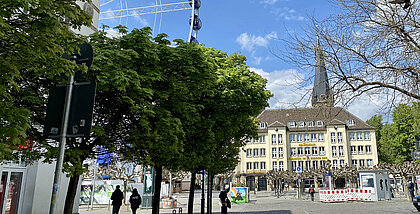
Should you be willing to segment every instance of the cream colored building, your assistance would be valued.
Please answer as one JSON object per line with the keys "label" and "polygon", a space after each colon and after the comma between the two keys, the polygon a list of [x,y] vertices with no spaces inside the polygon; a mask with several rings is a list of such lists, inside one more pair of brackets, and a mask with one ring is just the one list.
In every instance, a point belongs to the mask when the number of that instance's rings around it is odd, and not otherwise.
{"label": "cream colored building", "polygon": [[257,139],[250,139],[240,152],[240,161],[236,169],[237,178],[242,178],[240,183],[245,176],[247,185],[253,187],[257,182],[259,190],[267,189],[267,181],[264,174],[271,170],[291,170],[295,171],[298,166],[304,171],[318,168],[330,160],[334,170],[343,166],[372,167],[378,163],[375,129],[351,113],[340,107],[334,107],[333,94],[329,87],[329,83],[319,42],[318,40],[315,56],[315,71],[314,86],[312,94],[312,108],[280,109],[266,109],[257,117],[260,121],[258,132],[259,136]]}

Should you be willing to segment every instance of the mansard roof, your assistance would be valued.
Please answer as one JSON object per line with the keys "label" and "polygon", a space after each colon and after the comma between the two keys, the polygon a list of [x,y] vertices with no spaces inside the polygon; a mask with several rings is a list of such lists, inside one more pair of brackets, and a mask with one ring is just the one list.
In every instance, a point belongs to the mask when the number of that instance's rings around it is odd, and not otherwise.
{"label": "mansard roof", "polygon": [[[256,117],[270,126],[276,125],[276,126],[281,124],[287,127],[289,131],[321,130],[325,130],[326,126],[333,125],[346,125],[348,130],[370,129],[374,129],[374,128],[346,110],[340,107],[319,107],[315,108],[306,108],[284,109],[265,109],[262,113]],[[305,127],[299,127],[299,122],[305,122]],[[322,126],[318,126],[318,121],[322,121]],[[291,126],[290,122],[295,122],[295,127]],[[349,124],[349,120],[353,120],[353,124]]]}

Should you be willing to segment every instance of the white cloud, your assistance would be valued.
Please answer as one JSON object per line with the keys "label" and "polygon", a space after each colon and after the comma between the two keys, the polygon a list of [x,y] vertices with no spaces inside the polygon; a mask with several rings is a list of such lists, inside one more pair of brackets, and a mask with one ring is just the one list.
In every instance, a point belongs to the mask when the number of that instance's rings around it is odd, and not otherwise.
{"label": "white cloud", "polygon": [[105,32],[108,34],[105,36],[112,38],[119,37],[121,36],[118,31],[114,30],[116,29],[108,28],[110,29],[105,29]]}
{"label": "white cloud", "polygon": [[[142,28],[147,26],[151,26],[150,25],[147,21],[147,20],[138,15],[133,16],[134,18],[141,26],[137,28]],[[136,11],[131,11],[132,16],[133,15],[136,14]]]}
{"label": "white cloud", "polygon": [[269,43],[270,40],[277,39],[277,32],[272,32],[264,36],[258,36],[246,33],[243,33],[239,35],[236,39],[236,41],[241,47],[241,49],[248,50],[246,51],[253,52],[255,49],[255,47],[267,47]]}
{"label": "white cloud", "polygon": [[263,4],[269,5],[273,5],[280,1],[285,2],[289,1],[290,0],[261,0],[260,3]]}
{"label": "white cloud", "polygon": [[302,16],[303,15],[298,14],[296,10],[285,7],[281,8],[272,8],[270,12],[281,18],[282,18],[288,21],[292,20],[297,21],[302,21],[306,19]]}
{"label": "white cloud", "polygon": [[[311,94],[313,86],[311,85],[303,86],[304,80],[307,76],[294,69],[282,70],[277,70],[269,73],[259,68],[250,68],[250,70],[260,75],[267,80],[267,88],[274,96],[269,100],[270,108],[278,108],[311,107]],[[350,112],[365,122],[367,120],[376,114],[382,114],[381,109],[384,103],[383,99],[375,96],[363,95],[355,100],[347,106],[345,108]]]}

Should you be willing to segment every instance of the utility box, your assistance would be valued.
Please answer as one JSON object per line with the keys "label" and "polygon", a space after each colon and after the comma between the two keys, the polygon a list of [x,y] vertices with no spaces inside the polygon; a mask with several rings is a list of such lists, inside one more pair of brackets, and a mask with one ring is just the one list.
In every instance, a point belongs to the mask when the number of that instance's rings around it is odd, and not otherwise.
{"label": "utility box", "polygon": [[360,188],[363,190],[370,190],[372,195],[372,201],[385,200],[390,200],[391,198],[391,193],[390,182],[389,178],[388,171],[384,170],[370,170],[368,171],[361,171],[359,172],[360,180]]}

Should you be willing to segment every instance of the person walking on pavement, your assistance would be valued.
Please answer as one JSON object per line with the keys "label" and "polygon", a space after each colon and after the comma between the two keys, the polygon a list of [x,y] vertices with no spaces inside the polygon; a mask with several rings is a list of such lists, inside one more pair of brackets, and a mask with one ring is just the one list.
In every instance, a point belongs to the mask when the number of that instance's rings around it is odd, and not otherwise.
{"label": "person walking on pavement", "polygon": [[226,189],[227,190],[222,190],[219,195],[219,199],[220,199],[222,205],[221,206],[221,214],[227,214],[227,210],[228,206],[230,209],[230,201],[228,199],[227,194],[228,190]]}
{"label": "person walking on pavement", "polygon": [[311,199],[314,203],[314,193],[315,193],[313,185],[311,185],[309,189],[310,197],[311,195]]}
{"label": "person walking on pavement", "polygon": [[141,203],[141,197],[138,192],[136,188],[134,188],[132,192],[132,196],[131,194],[129,201],[131,205],[132,214],[136,214],[136,210],[140,207]]}
{"label": "person walking on pavement", "polygon": [[414,196],[414,184],[410,179],[409,185],[408,183],[408,188],[411,200],[413,200]]}
{"label": "person walking on pavement", "polygon": [[124,198],[123,193],[120,189],[120,187],[121,186],[117,185],[115,190],[112,194],[111,197],[113,207],[112,214],[118,214],[119,212],[119,210],[122,204],[123,196]]}

